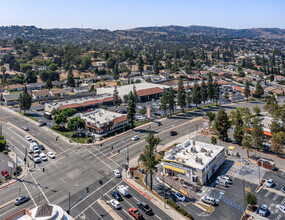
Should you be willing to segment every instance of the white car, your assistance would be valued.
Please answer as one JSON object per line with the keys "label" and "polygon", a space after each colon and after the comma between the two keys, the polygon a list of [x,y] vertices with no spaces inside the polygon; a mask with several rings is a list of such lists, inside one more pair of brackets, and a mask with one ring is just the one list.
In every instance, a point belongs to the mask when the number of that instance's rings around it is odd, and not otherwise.
{"label": "white car", "polygon": [[120,204],[117,200],[113,199],[111,200],[110,201],[111,206],[112,205],[114,209],[121,209],[121,208]]}
{"label": "white car", "polygon": [[48,152],[47,155],[49,157],[52,159],[56,158],[55,157],[55,154],[54,156],[53,152]]}
{"label": "white car", "polygon": [[134,141],[139,140],[140,137],[137,135],[136,135],[132,137],[133,142]]}
{"label": "white car", "polygon": [[22,129],[26,131],[30,131],[29,130],[28,126],[23,126]]}
{"label": "white car", "polygon": [[268,188],[272,188],[274,184],[274,183],[273,179],[268,179],[266,183],[266,185]]}
{"label": "white car", "polygon": [[285,206],[283,205],[278,205],[279,210],[283,213],[285,214]]}
{"label": "white car", "polygon": [[32,141],[32,138],[29,136],[25,136],[25,139],[29,141]]}
{"label": "white car", "polygon": [[41,161],[41,160],[38,154],[34,154],[33,157],[33,161],[36,163],[40,163]]}
{"label": "white car", "polygon": [[119,170],[117,169],[113,171],[115,172],[114,173],[116,178],[120,178],[121,176],[121,174]]}
{"label": "white car", "polygon": [[138,109],[143,110],[141,109],[145,109],[141,106],[138,106]]}
{"label": "white car", "polygon": [[39,156],[42,161],[47,161],[47,157],[44,153],[40,153]]}
{"label": "white car", "polygon": [[176,192],[175,195],[178,201],[184,202],[185,200],[186,199],[184,195],[179,192]]}

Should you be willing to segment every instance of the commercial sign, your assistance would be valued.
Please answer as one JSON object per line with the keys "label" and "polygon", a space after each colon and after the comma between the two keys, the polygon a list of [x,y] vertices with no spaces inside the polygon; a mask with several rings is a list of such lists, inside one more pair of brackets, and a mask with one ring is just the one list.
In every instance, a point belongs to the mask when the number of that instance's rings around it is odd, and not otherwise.
{"label": "commercial sign", "polygon": [[12,162],[8,162],[8,167],[9,167],[13,169],[13,163]]}
{"label": "commercial sign", "polygon": [[148,106],[146,106],[146,115],[150,120],[151,122],[151,108],[148,104]]}

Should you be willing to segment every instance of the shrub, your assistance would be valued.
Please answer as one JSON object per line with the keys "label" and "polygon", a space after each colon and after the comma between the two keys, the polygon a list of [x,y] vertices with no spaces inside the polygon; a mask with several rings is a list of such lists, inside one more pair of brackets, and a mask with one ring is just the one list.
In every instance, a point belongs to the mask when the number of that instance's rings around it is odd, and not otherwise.
{"label": "shrub", "polygon": [[187,213],[186,216],[187,217],[190,219],[193,219],[193,216],[189,213]]}
{"label": "shrub", "polygon": [[1,151],[5,150],[6,144],[6,140],[0,140],[0,151]]}
{"label": "shrub", "polygon": [[1,151],[5,154],[8,154],[8,151],[6,150]]}
{"label": "shrub", "polygon": [[105,109],[106,111],[107,107],[106,105],[101,105],[100,107],[101,109]]}
{"label": "shrub", "polygon": [[172,199],[167,199],[167,203],[177,210],[179,207],[179,205],[175,203]]}
{"label": "shrub", "polygon": [[[17,174],[19,175],[20,172],[22,172],[22,170],[21,166],[17,166]],[[13,172],[14,176],[16,176],[16,171]]]}
{"label": "shrub", "polygon": [[85,141],[88,143],[92,143],[92,138],[89,138]]}
{"label": "shrub", "polygon": [[182,214],[185,216],[188,214],[187,211],[183,210],[185,209],[180,208],[176,209]]}
{"label": "shrub", "polygon": [[0,135],[0,140],[4,140],[4,136],[2,135]]}

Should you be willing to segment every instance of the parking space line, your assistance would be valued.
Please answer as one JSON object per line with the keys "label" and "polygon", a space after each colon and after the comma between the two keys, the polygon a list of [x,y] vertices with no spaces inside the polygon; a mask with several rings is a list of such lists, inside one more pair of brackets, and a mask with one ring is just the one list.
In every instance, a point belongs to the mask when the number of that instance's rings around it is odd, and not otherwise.
{"label": "parking space line", "polygon": [[95,154],[85,147],[84,147],[88,152],[98,159],[112,170],[113,170],[113,168],[107,164],[105,162],[95,155]]}
{"label": "parking space line", "polygon": [[[106,183],[100,187],[95,191],[88,196],[83,200],[82,200],[78,203],[71,207],[73,208],[79,204],[94,193],[95,192],[101,188],[109,182],[114,179],[116,178],[114,178],[110,180]],[[76,217],[80,216],[80,214],[85,212],[88,208],[95,204],[100,198],[99,198],[96,200],[88,206],[80,213],[74,218],[78,218]],[[123,180],[121,181],[105,193],[103,196],[107,194],[112,190],[118,185],[122,183],[123,181]]]}
{"label": "parking space line", "polygon": [[281,218],[281,214],[280,216],[279,214],[275,220],[279,220]]}
{"label": "parking space line", "polygon": [[269,196],[271,192],[269,190],[265,195],[265,197],[268,197]]}
{"label": "parking space line", "polygon": [[284,204],[285,202],[285,198],[284,198],[281,203],[282,204]]}
{"label": "parking space line", "polygon": [[90,207],[96,214],[97,216],[98,214],[99,219],[103,219],[102,218],[95,210],[95,208],[94,210],[92,206]]}
{"label": "parking space line", "polygon": [[275,201],[279,196],[277,193],[273,199]]}

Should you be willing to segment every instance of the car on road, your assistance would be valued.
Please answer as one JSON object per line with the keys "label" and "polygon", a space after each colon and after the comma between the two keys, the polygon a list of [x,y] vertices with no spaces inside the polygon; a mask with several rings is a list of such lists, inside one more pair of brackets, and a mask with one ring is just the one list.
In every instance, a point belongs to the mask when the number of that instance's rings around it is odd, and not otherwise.
{"label": "car on road", "polygon": [[36,163],[40,163],[41,161],[41,160],[38,154],[33,154],[33,161]]}
{"label": "car on road", "polygon": [[119,201],[123,201],[123,198],[122,197],[118,192],[114,191],[110,194],[114,197],[112,198],[114,198]]}
{"label": "car on road", "polygon": [[171,136],[176,136],[178,133],[175,131],[170,131],[169,134]]}
{"label": "car on road", "polygon": [[279,205],[277,206],[281,212],[285,214],[285,205]]}
{"label": "car on road", "polygon": [[262,216],[267,216],[268,212],[269,212],[268,207],[267,205],[263,204],[259,209],[258,214],[260,214]]}
{"label": "car on road", "polygon": [[9,172],[6,170],[2,170],[1,173],[4,177],[8,177],[9,176]]}
{"label": "car on road", "polygon": [[132,140],[135,141],[140,139],[141,138],[137,135],[136,135],[132,137]]}
{"label": "car on road", "polygon": [[45,147],[42,145],[38,145],[38,146],[40,150],[45,150]]}
{"label": "car on road", "polygon": [[220,181],[226,181],[227,184],[231,184],[232,183],[232,179],[227,175],[221,175],[223,176],[219,176],[217,179]]}
{"label": "car on road", "polygon": [[213,206],[217,205],[217,200],[214,198],[210,196],[203,196],[201,199],[201,201],[205,203]]}
{"label": "car on road", "polygon": [[22,204],[30,200],[30,197],[28,196],[23,196],[16,198],[16,200],[14,202],[15,205],[17,206]]}
{"label": "car on road", "polygon": [[137,208],[133,207],[129,208],[129,210],[130,216],[131,214],[134,218],[135,217],[136,220],[142,220],[143,219],[143,215],[141,214]]}
{"label": "car on road", "polygon": [[55,154],[54,156],[53,152],[48,152],[47,155],[49,157],[52,159],[56,158],[55,157]]}
{"label": "car on road", "polygon": [[32,140],[32,143],[36,143],[38,146],[38,144],[37,140]]}
{"label": "car on road", "polygon": [[160,122],[158,122],[158,126],[162,126],[162,123]]}
{"label": "car on road", "polygon": [[45,122],[40,122],[39,124],[39,128],[40,127],[47,125],[47,123]]}
{"label": "car on road", "polygon": [[115,172],[114,173],[116,178],[120,178],[121,176],[121,174],[119,170],[117,169],[113,171]]}
{"label": "car on road", "polygon": [[147,214],[148,214],[148,215],[152,213],[152,210],[146,202],[141,202],[141,201],[137,203],[138,208],[139,208]]}
{"label": "car on road", "polygon": [[25,138],[27,141],[31,141],[32,140],[30,136],[25,136]]}
{"label": "car on road", "polygon": [[274,180],[270,178],[271,179],[268,179],[266,183],[266,187],[271,188],[272,188],[274,184]]}
{"label": "car on road", "polygon": [[39,156],[42,161],[47,161],[47,157],[44,153],[40,153]]}
{"label": "car on road", "polygon": [[284,187],[280,190],[284,193],[285,193],[285,186],[283,186]]}
{"label": "car on road", "polygon": [[224,187],[228,187],[228,184],[226,180],[222,179],[219,179],[219,177],[216,181],[216,185]]}
{"label": "car on road", "polygon": [[22,129],[26,131],[30,131],[29,130],[28,126],[23,126]]}
{"label": "car on road", "polygon": [[184,202],[186,198],[185,197],[184,195],[179,192],[176,192],[175,194],[175,198],[176,197],[178,201]]}
{"label": "car on road", "polygon": [[116,199],[112,199],[111,201],[110,199],[110,203],[113,208],[117,210],[117,209],[121,209],[122,208],[120,204]]}

